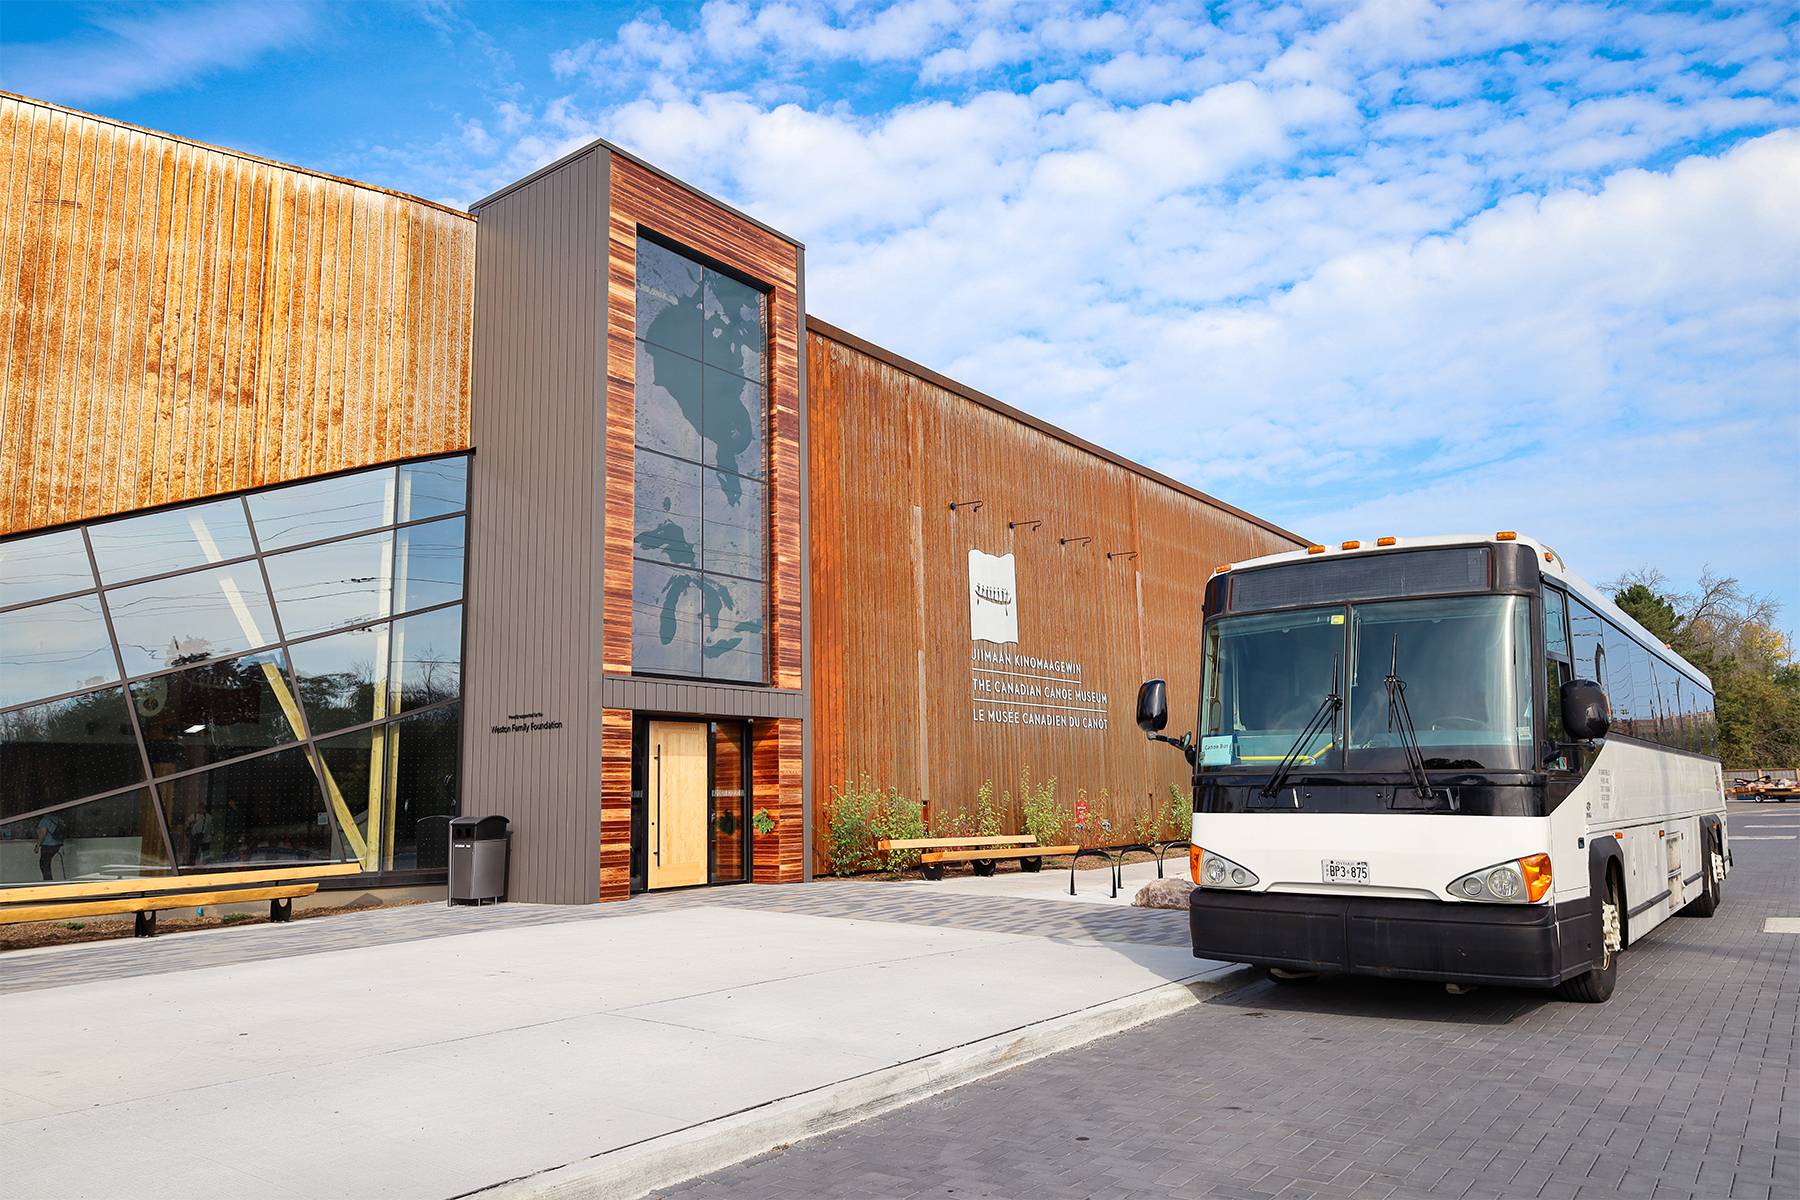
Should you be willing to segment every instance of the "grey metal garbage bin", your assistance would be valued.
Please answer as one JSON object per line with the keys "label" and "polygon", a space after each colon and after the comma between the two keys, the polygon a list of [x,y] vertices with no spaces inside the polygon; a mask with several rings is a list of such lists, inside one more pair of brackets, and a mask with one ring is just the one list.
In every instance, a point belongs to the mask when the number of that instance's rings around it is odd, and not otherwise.
{"label": "grey metal garbage bin", "polygon": [[449,905],[478,905],[502,901],[506,898],[509,869],[510,834],[508,818],[491,814],[485,817],[459,817],[450,821],[449,885],[448,900]]}

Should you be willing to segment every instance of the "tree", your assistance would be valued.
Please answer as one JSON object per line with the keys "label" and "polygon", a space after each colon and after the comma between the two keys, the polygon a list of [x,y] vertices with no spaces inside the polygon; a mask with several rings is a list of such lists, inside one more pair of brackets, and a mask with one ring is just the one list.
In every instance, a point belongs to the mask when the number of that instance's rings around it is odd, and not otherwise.
{"label": "tree", "polygon": [[1800,670],[1789,637],[1774,626],[1781,607],[1772,597],[1744,591],[1738,580],[1703,569],[1694,592],[1673,592],[1665,575],[1646,566],[1624,574],[1603,586],[1620,608],[1711,678],[1714,689],[1720,756],[1727,768],[1800,767]]}

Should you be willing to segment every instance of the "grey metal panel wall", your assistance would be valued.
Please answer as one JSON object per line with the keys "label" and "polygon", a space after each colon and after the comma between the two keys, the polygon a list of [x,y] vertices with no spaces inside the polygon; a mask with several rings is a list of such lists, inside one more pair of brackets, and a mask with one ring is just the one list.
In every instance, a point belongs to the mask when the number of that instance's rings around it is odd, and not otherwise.
{"label": "grey metal panel wall", "polygon": [[716,717],[773,718],[804,718],[806,711],[806,695],[803,691],[668,681],[639,677],[607,676],[602,680],[600,702],[603,707],[651,712]]}
{"label": "grey metal panel wall", "polygon": [[[477,452],[472,467],[463,811],[507,815],[514,833],[510,899],[542,903],[590,903],[598,896],[600,835],[600,697],[596,686],[603,563],[604,363],[609,158],[599,149],[533,179],[478,211],[472,439]],[[509,717],[540,712],[539,722],[561,721],[558,729],[495,733],[492,728],[526,723]]]}

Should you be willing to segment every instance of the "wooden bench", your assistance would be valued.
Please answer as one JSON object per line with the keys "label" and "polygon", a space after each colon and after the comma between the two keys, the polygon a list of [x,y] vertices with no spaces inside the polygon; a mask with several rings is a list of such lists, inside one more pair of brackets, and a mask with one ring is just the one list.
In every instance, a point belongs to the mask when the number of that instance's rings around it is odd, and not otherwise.
{"label": "wooden bench", "polygon": [[[1033,835],[1014,836],[988,836],[930,839],[884,839],[877,844],[882,851],[919,849],[925,851],[921,856],[920,868],[923,879],[936,881],[943,878],[945,862],[970,862],[977,876],[993,876],[998,858],[1019,858],[1024,872],[1039,872],[1044,856],[1076,853],[1080,846],[1039,847]],[[954,849],[969,846],[980,847],[976,849]]]}
{"label": "wooden bench", "polygon": [[140,937],[155,936],[158,910],[269,900],[271,922],[290,920],[292,898],[316,893],[319,878],[361,874],[361,866],[355,862],[300,866],[284,866],[232,872],[204,872],[175,876],[87,881],[17,887],[0,890],[0,925],[127,913],[137,913],[135,934]]}

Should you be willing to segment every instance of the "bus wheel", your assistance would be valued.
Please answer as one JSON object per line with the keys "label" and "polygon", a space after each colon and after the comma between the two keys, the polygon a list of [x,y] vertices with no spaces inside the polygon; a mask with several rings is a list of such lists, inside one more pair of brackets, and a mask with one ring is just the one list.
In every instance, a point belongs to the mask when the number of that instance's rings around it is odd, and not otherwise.
{"label": "bus wheel", "polygon": [[1555,992],[1563,999],[1591,1003],[1603,1002],[1609,999],[1615,987],[1619,954],[1623,947],[1623,930],[1620,889],[1616,877],[1609,873],[1606,896],[1596,914],[1598,939],[1601,945],[1601,965],[1558,985]]}
{"label": "bus wheel", "polygon": [[1702,894],[1679,911],[1678,915],[1702,918],[1710,918],[1716,911],[1720,902],[1720,882],[1722,863],[1711,836],[1703,833],[1701,839],[1701,860],[1703,888]]}
{"label": "bus wheel", "polygon": [[1267,972],[1268,976],[1272,982],[1285,986],[1307,986],[1317,983],[1321,978],[1320,973],[1291,971],[1283,968],[1268,967]]}

